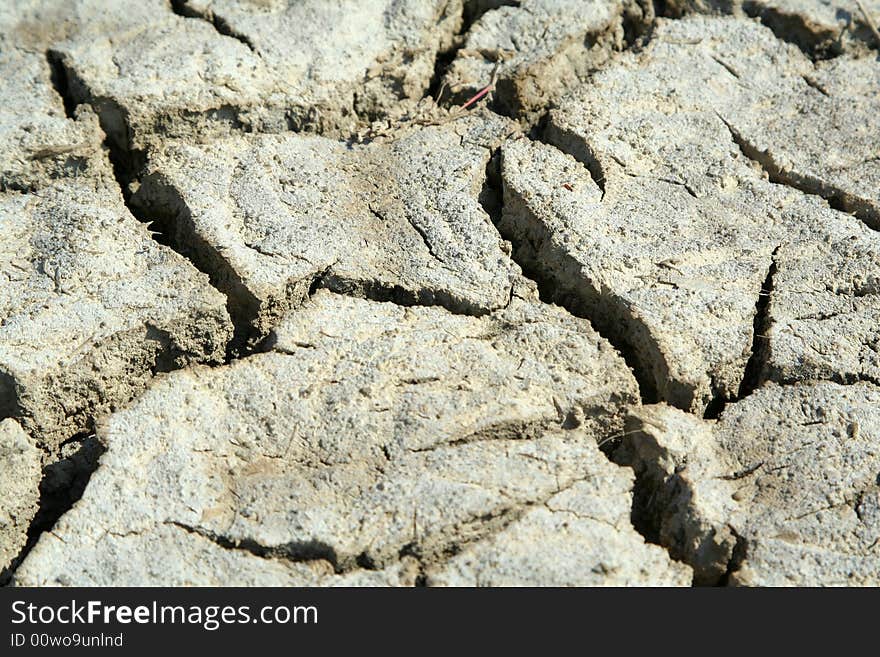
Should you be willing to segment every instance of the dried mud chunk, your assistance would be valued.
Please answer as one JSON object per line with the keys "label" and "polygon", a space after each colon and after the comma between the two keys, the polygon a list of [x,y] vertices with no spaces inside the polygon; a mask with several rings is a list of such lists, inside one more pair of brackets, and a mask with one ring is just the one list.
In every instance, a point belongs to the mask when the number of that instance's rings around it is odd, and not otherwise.
{"label": "dried mud chunk", "polygon": [[[753,198],[744,187],[737,193],[695,200],[682,185],[648,178],[619,181],[627,186],[602,199],[602,193],[579,163],[550,146],[522,141],[506,145],[503,152],[504,212],[500,226],[502,233],[518,244],[517,257],[529,269],[555,284],[557,292],[590,316],[595,325],[633,352],[650,397],[655,394],[683,408],[704,409],[714,395],[734,396],[749,356],[755,305],[773,246],[762,240],[761,230],[732,231],[718,220],[726,214],[742,228],[750,216],[755,223],[764,216],[765,206],[748,207]],[[618,181],[608,180],[606,189],[615,190]]]}
{"label": "dried mud chunk", "polygon": [[422,98],[432,78],[436,54],[451,47],[453,36],[462,22],[462,0],[343,0],[339,2],[308,0],[292,3],[241,2],[237,0],[188,0],[182,4],[185,12],[211,19],[222,31],[247,43],[259,56],[292,103],[289,117],[295,127],[305,127],[315,124],[326,129],[336,124],[348,125],[350,131],[360,116],[369,119],[397,111],[399,104]]}
{"label": "dried mud chunk", "polygon": [[[793,186],[773,183],[740,134],[754,129],[766,101],[756,88],[773,89],[781,116],[790,113],[785,104],[806,108],[804,97],[829,99],[804,79],[817,69],[797,50],[772,38],[768,30],[750,21],[701,18],[662,23],[643,54],[623,56],[551,113],[545,138],[556,146],[511,140],[503,149],[504,212],[498,229],[517,246],[516,258],[530,272],[552,284],[558,298],[585,312],[603,333],[632,355],[649,396],[701,413],[718,400],[732,399],[764,379],[810,379],[817,375],[842,381],[860,378],[873,367],[870,346],[878,339],[873,307],[880,236],[850,214],[830,209],[824,201]],[[852,353],[801,369],[784,363],[784,352],[810,352],[789,333],[772,325],[812,314],[837,312],[848,304],[857,313],[861,336],[854,338]],[[806,115],[786,133],[786,153],[812,138],[812,114]],[[810,312],[800,313],[798,293],[815,288],[817,279],[845,296],[836,299],[821,293],[812,298]],[[771,117],[766,139],[784,144]],[[857,192],[865,200],[876,192],[866,179]],[[766,366],[768,348],[782,361]],[[869,119],[853,108],[854,115],[876,125],[876,117]],[[809,263],[800,262],[797,253],[811,253]],[[748,84],[736,71],[750,71]]]}
{"label": "dried mud chunk", "polygon": [[[785,99],[770,95],[766,100],[731,108],[725,115],[744,151],[764,167],[773,181],[793,186],[807,193],[816,194],[828,200],[833,207],[855,215],[875,230],[880,230],[880,136],[877,129],[880,112],[880,97],[875,88],[866,93],[831,95],[821,89],[807,92],[796,100],[797,89],[792,89]],[[826,77],[824,69],[819,67],[808,85],[821,85]],[[880,75],[880,62],[875,62],[874,76]],[[843,76],[849,74],[845,67],[841,67]],[[862,72],[853,66],[851,72]]]}
{"label": "dried mud chunk", "polygon": [[39,498],[39,486],[41,478],[41,454],[21,427],[12,419],[0,420],[0,572],[4,571],[25,545],[30,524],[37,510]]}
{"label": "dried mud chunk", "polygon": [[142,25],[161,21],[171,14],[169,1],[165,0],[140,0],[136,3],[123,0],[19,0],[0,5],[0,26],[3,36],[9,43],[32,53],[44,53],[55,42],[94,37],[113,32],[122,32]]}
{"label": "dried mud chunk", "polygon": [[[870,27],[870,22],[855,0],[667,0],[666,5],[667,15],[680,15],[691,12],[706,13],[727,13],[740,16],[744,14],[758,18],[780,38],[794,43],[813,56],[821,58],[833,57],[843,52],[870,56],[870,49],[880,47]],[[876,26],[880,13],[880,4],[875,0],[861,0],[862,4],[872,17]]]}
{"label": "dried mud chunk", "polygon": [[608,58],[620,27],[624,4],[618,0],[525,0],[512,6],[502,6],[485,12],[467,32],[464,43],[445,78],[448,90],[457,98],[464,100],[490,82],[496,63],[498,67],[496,97],[499,108],[508,115],[529,117],[545,111],[550,103],[555,101]]}
{"label": "dried mud chunk", "polygon": [[[418,575],[417,565],[406,559],[381,570],[356,570],[343,574],[336,574],[331,563],[318,558],[301,562],[294,562],[268,554],[253,553],[247,546],[219,545],[212,539],[170,522],[145,533],[123,530],[107,532],[89,552],[78,554],[76,563],[60,570],[32,571],[26,566],[16,571],[15,580],[18,585],[45,586],[142,586],[170,582],[182,586],[414,586]],[[39,543],[32,553],[38,560],[47,550]]]}
{"label": "dried mud chunk", "polygon": [[672,555],[693,565],[697,582],[712,583],[724,577],[738,585],[877,585],[880,580],[879,552],[880,522],[880,389],[865,382],[848,386],[825,382],[784,387],[769,385],[726,409],[717,422],[705,422],[664,405],[635,410],[628,421],[622,449],[640,477],[662,543],[670,548]]}
{"label": "dried mud chunk", "polygon": [[134,3],[123,0],[25,0],[11,4],[0,16],[9,43],[30,53],[49,54],[58,86],[64,89],[69,110],[76,104],[89,103],[100,118],[102,127],[117,148],[143,150],[149,142],[176,135],[194,139],[225,131],[233,125],[268,127],[285,125],[284,112],[273,104],[274,83],[266,74],[258,57],[242,43],[222,36],[207,22],[174,15],[167,0],[146,0]]}
{"label": "dried mud chunk", "polygon": [[436,586],[690,586],[692,577],[691,569],[670,559],[664,549],[646,543],[630,524],[632,496],[632,472],[611,463],[594,447],[583,463],[583,478],[534,507],[495,534],[466,547],[442,565],[427,570],[428,585]]}
{"label": "dried mud chunk", "polygon": [[131,399],[154,373],[194,362],[222,360],[231,329],[223,296],[208,285],[207,279],[171,250],[152,241],[145,226],[129,215],[118,193],[80,181],[59,181],[35,194],[8,194],[0,197],[0,318],[0,413],[18,417],[26,429],[52,450],[72,435],[91,428],[96,417]]}
{"label": "dried mud chunk", "polygon": [[77,28],[50,42],[52,54],[64,65],[74,100],[93,104],[101,117],[104,128],[118,147],[141,153],[171,137],[199,141],[238,131],[280,132],[291,129],[350,135],[375,117],[402,112],[422,97],[431,80],[436,52],[449,47],[461,20],[461,2],[432,2],[348,1],[340,3],[309,0],[278,7],[234,2],[174,2],[175,14],[167,3],[160,2],[149,11],[126,15],[130,3],[117,0],[106,4],[105,14],[95,19],[100,29],[87,26],[94,8],[92,0],[77,0],[69,11]]}
{"label": "dried mud chunk", "polygon": [[773,279],[773,291],[769,296],[767,328],[763,340],[766,364],[765,378],[784,382],[823,379],[846,383],[862,380],[880,384],[880,240],[875,233],[862,234],[858,231],[835,240],[785,246],[775,255],[776,269]]}
{"label": "dried mud chunk", "polygon": [[[131,407],[112,416],[100,433],[108,448],[81,501],[43,538],[16,574],[19,583],[62,581],[72,584],[116,582],[113,573],[125,572],[124,581],[142,584],[181,584],[206,569],[203,563],[171,559],[183,550],[184,535],[176,532],[173,545],[163,546],[169,526],[184,527],[194,543],[209,539],[218,545],[294,561],[327,561],[339,572],[350,572],[359,564],[390,567],[405,553],[430,559],[484,535],[583,477],[584,460],[598,458],[594,441],[619,433],[624,408],[638,399],[635,383],[619,357],[585,322],[539,302],[533,292],[514,297],[509,308],[480,318],[452,314],[440,308],[406,307],[320,292],[278,329],[276,349],[221,368],[195,368],[174,373],[158,382]],[[144,559],[127,554],[149,544],[151,555],[167,554],[176,567],[154,571]],[[211,577],[237,584],[245,578],[219,558]],[[81,564],[100,564],[100,569],[82,569]],[[124,543],[125,534],[140,537]]]}
{"label": "dried mud chunk", "polygon": [[[684,108],[712,110],[724,120],[742,151],[767,171],[771,180],[826,198],[834,207],[854,214],[876,229],[880,223],[880,161],[876,155],[880,146],[880,132],[876,129],[880,106],[876,85],[880,72],[880,61],[843,59],[815,64],[797,49],[774,38],[767,29],[749,20],[695,18],[678,21],[662,21],[649,48],[641,57],[625,60],[623,66],[609,69],[605,84],[627,80],[635,86],[608,90],[619,101],[626,101],[629,107],[616,110],[623,125],[606,128],[609,112],[604,110],[588,125],[568,125],[563,114],[556,114],[559,132],[571,131],[583,138],[587,126],[610,134],[615,127],[633,128],[634,110],[649,108],[656,93],[664,87],[674,94]],[[603,152],[595,158],[608,161],[610,154],[627,160],[625,149],[606,142],[600,137],[597,144]],[[674,62],[679,61],[678,78],[672,78]],[[681,69],[689,72],[682,80]]]}
{"label": "dried mud chunk", "polygon": [[[183,138],[199,141],[237,129],[281,130],[287,126],[281,97],[276,90],[277,81],[271,78],[260,59],[245,44],[222,36],[207,22],[173,15],[165,6],[148,20],[134,23],[121,19],[97,33],[78,34],[65,41],[54,42],[50,52],[61,63],[67,77],[71,97],[75,102],[91,104],[101,118],[102,126],[117,148],[124,150],[142,151],[169,138]],[[111,3],[107,11],[124,12],[129,3]]]}
{"label": "dried mud chunk", "polygon": [[56,178],[112,175],[100,147],[104,136],[99,127],[97,117],[87,108],[79,109],[75,119],[66,117],[64,103],[51,82],[52,67],[46,57],[4,44],[0,46],[0,95],[4,99],[0,109],[0,190],[35,190]]}
{"label": "dried mud chunk", "polygon": [[178,248],[191,254],[233,300],[242,321],[250,324],[257,337],[265,336],[287,309],[299,305],[315,283],[343,291],[409,303],[440,304],[460,312],[483,314],[508,303],[515,266],[505,252],[506,247],[479,201],[491,152],[514,127],[498,117],[474,116],[442,125],[416,128],[392,140],[352,146],[322,137],[302,135],[244,137],[203,146],[173,144],[153,160],[134,201],[148,214],[162,215]]}

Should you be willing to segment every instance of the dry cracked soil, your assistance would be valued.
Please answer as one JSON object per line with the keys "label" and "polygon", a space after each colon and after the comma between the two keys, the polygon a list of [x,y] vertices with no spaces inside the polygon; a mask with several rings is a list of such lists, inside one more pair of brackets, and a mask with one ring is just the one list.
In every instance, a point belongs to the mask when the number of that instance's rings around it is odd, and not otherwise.
{"label": "dry cracked soil", "polygon": [[879,0],[48,0],[0,2],[0,583],[33,586],[145,585],[490,586],[525,585],[880,585],[880,32]]}

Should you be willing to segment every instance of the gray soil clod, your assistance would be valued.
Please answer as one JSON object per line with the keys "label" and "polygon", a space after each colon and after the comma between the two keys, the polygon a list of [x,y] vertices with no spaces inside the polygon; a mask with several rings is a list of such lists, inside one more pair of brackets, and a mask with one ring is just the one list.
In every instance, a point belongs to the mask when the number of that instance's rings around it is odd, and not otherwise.
{"label": "gray soil clod", "polygon": [[12,419],[0,420],[0,571],[4,571],[12,562],[26,543],[28,530],[38,508],[39,494],[38,489],[41,477],[41,453],[18,424]]}
{"label": "gray soil clod", "polygon": [[814,57],[823,58],[834,57],[843,52],[870,56],[871,49],[880,49],[880,43],[871,27],[872,20],[876,26],[880,11],[880,3],[875,0],[666,0],[666,11],[670,16],[691,13],[724,14],[755,17],[774,31],[779,38],[792,42]]}
{"label": "gray soil clod", "polygon": [[[817,73],[814,65],[755,22],[718,19],[696,19],[662,23],[644,54],[624,57],[619,65],[608,67],[550,114],[545,144],[511,140],[503,149],[504,212],[499,228],[516,246],[515,258],[552,283],[559,297],[582,309],[603,332],[631,351],[654,396],[686,410],[704,412],[715,399],[730,400],[738,395],[750,360],[756,359],[758,378],[782,380],[824,378],[846,381],[876,376],[877,267],[880,237],[875,230],[875,186],[869,183],[880,171],[866,156],[879,142],[863,130],[876,97],[855,92],[829,96],[804,81]],[[827,189],[846,190],[856,215],[833,210],[820,198]],[[802,151],[791,148],[795,125],[801,126],[797,144],[825,150],[825,168],[812,165]],[[770,104],[811,116],[808,123],[781,120],[786,110],[767,111]],[[761,298],[769,298],[769,318],[755,317]],[[770,161],[787,163],[783,176],[768,172]],[[835,138],[820,128],[836,119]],[[849,322],[851,331],[836,333],[842,322]],[[737,69],[750,72],[748,82],[738,76]],[[847,134],[854,143],[849,150],[842,146]],[[826,348],[831,337],[842,349]]]}
{"label": "gray soil clod", "polygon": [[694,566],[696,582],[713,583],[725,577],[733,584],[774,586],[791,585],[879,585],[878,537],[880,533],[880,432],[878,412],[880,388],[864,383],[847,386],[825,382],[782,387],[770,385],[726,409],[717,422],[706,422],[665,405],[643,407],[633,412],[627,424],[622,460],[633,465],[638,475],[654,493],[650,509],[661,540],[676,557]]}
{"label": "gray soil clod", "polygon": [[216,284],[231,297],[238,319],[248,324],[255,338],[264,338],[279,319],[302,302],[314,284],[390,298],[406,303],[435,304],[468,314],[484,314],[507,304],[515,267],[480,201],[491,153],[517,126],[499,117],[475,115],[437,125],[420,127],[398,137],[350,147],[325,137],[300,135],[265,135],[218,141],[205,146],[173,144],[152,159],[133,202],[147,216],[164,216],[177,249],[192,255],[202,268],[216,273]]}
{"label": "gray soil clod", "polygon": [[[509,307],[482,318],[455,315],[439,308],[408,308],[320,291],[277,329],[274,350],[221,369],[196,369],[169,375],[129,409],[115,414],[99,432],[109,447],[82,500],[31,553],[15,575],[19,584],[183,583],[255,583],[275,576],[288,583],[310,583],[318,561],[349,578],[364,567],[389,568],[405,553],[437,566],[435,582],[451,583],[469,577],[461,556],[445,567],[445,556],[462,546],[479,556],[487,550],[507,555],[495,568],[491,559],[478,567],[477,579],[506,581],[514,564],[524,560],[537,569],[533,582],[685,584],[691,573],[645,542],[630,526],[628,514],[631,480],[598,451],[595,439],[620,434],[623,408],[637,400],[635,384],[616,354],[582,321],[536,301],[533,288],[521,284]],[[560,561],[542,565],[539,553],[523,551],[521,531],[536,531],[542,522],[559,523],[564,513],[573,513],[571,535],[559,539]],[[186,558],[158,571],[150,564],[156,544],[172,554],[200,553],[198,565]],[[555,516],[543,519],[531,510],[541,505]],[[604,542],[584,553],[581,540]]]}
{"label": "gray soil clod", "polygon": [[45,56],[14,47],[5,48],[0,45],[0,94],[4,99],[0,112],[0,190],[31,191],[53,178],[67,177],[71,178],[105,173],[105,160],[101,148],[102,135],[97,117],[89,107],[81,107],[74,118],[67,118],[62,99],[53,87],[51,68]]}
{"label": "gray soil clod", "polygon": [[33,45],[49,49],[68,79],[71,98],[78,103],[90,103],[100,115],[105,130],[119,149],[145,151],[158,135],[202,141],[209,136],[245,130],[272,132],[300,129],[348,135],[364,120],[402,112],[415,104],[429,86],[438,52],[449,48],[462,19],[461,1],[432,0],[327,2],[320,0],[292,3],[242,3],[219,0],[149,0],[133,4],[124,0],[74,0],[62,3],[45,0],[29,0],[5,21]]}
{"label": "gray soil clod", "polygon": [[0,267],[5,282],[0,290],[0,396],[3,413],[18,416],[24,427],[51,451],[74,434],[92,430],[96,418],[126,403],[143,390],[154,373],[198,362],[221,362],[232,331],[223,296],[208,285],[207,278],[175,253],[151,240],[148,230],[128,213],[117,191],[93,187],[83,182],[60,180],[34,194],[0,194],[0,224],[3,228]]}
{"label": "gray soil clod", "polygon": [[613,46],[620,46],[623,36],[624,3],[619,0],[592,0],[586,3],[579,0],[525,0],[515,3],[504,3],[483,13],[468,32],[444,79],[446,90],[455,97],[464,100],[489,82],[497,64],[496,105],[507,115],[534,119],[545,112],[549,104],[577,85],[591,72],[607,61]]}

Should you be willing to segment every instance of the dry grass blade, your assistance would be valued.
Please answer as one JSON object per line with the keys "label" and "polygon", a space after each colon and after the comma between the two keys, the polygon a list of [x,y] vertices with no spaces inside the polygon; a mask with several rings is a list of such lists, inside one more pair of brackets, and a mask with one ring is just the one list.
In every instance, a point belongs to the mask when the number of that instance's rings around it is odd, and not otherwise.
{"label": "dry grass blade", "polygon": [[473,104],[494,90],[497,80],[500,63],[496,62],[492,72],[490,82],[461,106],[461,109],[466,109]]}
{"label": "dry grass blade", "polygon": [[872,32],[875,38],[877,47],[880,48],[880,32],[870,13],[867,10],[861,0],[855,0],[864,18]]}

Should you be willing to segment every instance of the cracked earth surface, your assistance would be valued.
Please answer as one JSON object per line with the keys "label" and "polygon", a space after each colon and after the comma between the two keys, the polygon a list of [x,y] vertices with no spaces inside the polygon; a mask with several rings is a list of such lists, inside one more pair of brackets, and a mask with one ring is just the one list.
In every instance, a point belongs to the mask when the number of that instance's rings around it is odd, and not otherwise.
{"label": "cracked earth surface", "polygon": [[481,586],[536,585],[880,585],[880,45],[878,0],[518,0],[24,0],[0,6],[0,498],[0,583],[39,586],[140,585]]}

